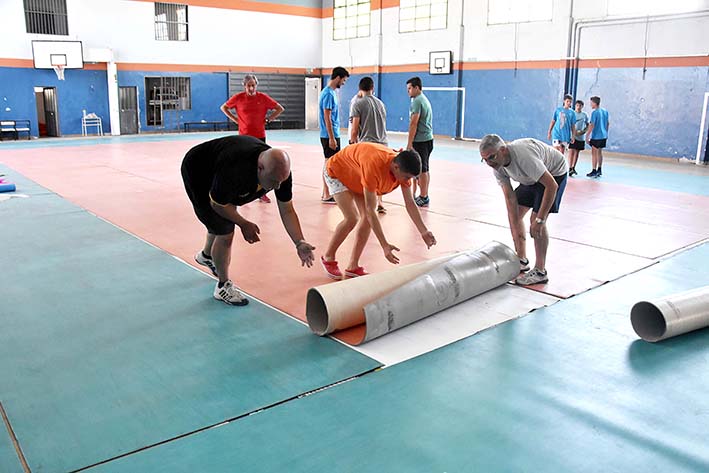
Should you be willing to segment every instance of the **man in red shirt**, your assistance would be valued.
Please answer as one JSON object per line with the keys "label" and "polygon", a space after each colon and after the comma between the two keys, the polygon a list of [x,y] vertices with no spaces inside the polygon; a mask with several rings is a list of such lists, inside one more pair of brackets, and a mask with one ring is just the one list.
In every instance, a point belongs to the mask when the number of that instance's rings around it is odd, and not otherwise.
{"label": "man in red shirt", "polygon": [[[222,112],[233,122],[238,125],[239,134],[251,136],[266,142],[265,125],[274,120],[284,111],[284,107],[267,95],[257,91],[258,79],[254,74],[246,74],[243,80],[244,92],[237,93],[226,101],[221,107]],[[270,199],[264,195],[259,199],[263,202],[270,203]],[[231,110],[236,110],[236,116]]]}

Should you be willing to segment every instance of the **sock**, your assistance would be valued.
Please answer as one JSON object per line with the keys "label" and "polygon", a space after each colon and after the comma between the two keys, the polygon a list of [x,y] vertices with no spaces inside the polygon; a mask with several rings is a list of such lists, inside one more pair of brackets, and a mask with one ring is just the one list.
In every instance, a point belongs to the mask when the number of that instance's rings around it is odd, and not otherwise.
{"label": "sock", "polygon": [[219,288],[222,288],[224,286],[225,282],[219,282],[218,285]]}
{"label": "sock", "polygon": [[598,171],[600,174],[601,170],[601,166],[598,167]]}

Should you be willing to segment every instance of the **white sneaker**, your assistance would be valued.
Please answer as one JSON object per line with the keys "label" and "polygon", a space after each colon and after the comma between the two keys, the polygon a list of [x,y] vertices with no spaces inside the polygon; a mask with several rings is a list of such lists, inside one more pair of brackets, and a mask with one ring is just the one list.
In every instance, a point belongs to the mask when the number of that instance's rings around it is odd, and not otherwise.
{"label": "white sneaker", "polygon": [[212,259],[204,256],[202,251],[200,250],[195,256],[194,258],[197,263],[206,267],[209,268],[215,277],[218,277],[217,269]]}
{"label": "white sneaker", "polygon": [[536,284],[544,283],[548,282],[548,277],[546,271],[542,272],[541,270],[535,268],[530,271],[516,278],[515,281],[516,285],[525,286]]}
{"label": "white sneaker", "polygon": [[220,289],[218,282],[215,287],[213,295],[215,299],[220,300],[228,304],[238,306],[243,306],[248,304],[248,299],[233,285],[232,281],[228,280],[224,284]]}

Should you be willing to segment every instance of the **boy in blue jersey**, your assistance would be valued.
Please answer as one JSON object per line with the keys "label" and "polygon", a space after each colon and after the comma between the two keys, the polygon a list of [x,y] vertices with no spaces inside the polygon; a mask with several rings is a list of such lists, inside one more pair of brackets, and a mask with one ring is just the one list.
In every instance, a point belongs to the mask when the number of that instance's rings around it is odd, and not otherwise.
{"label": "boy in blue jersey", "polygon": [[575,113],[571,110],[571,106],[573,99],[572,95],[566,94],[563,101],[563,106],[556,108],[548,130],[548,137],[552,142],[552,146],[564,155],[568,145],[574,141],[575,133]]}
{"label": "boy in blue jersey", "polygon": [[578,99],[575,103],[575,132],[574,141],[569,146],[569,176],[572,177],[578,174],[575,169],[580,151],[585,149],[585,141],[584,136],[589,123],[589,119],[586,113],[582,111],[584,106],[584,102]]}
{"label": "boy in blue jersey", "polygon": [[594,95],[591,99],[591,106],[593,110],[591,115],[590,122],[586,135],[586,141],[592,146],[592,160],[593,170],[587,174],[587,177],[597,178],[602,176],[602,162],[603,160],[602,149],[606,147],[609,125],[609,116],[608,111],[600,107],[601,98]]}
{"label": "boy in blue jersey", "polygon": [[[322,90],[319,100],[319,113],[320,139],[324,154],[325,160],[332,156],[341,149],[340,137],[339,104],[338,96],[335,91],[345,84],[349,77],[349,73],[344,67],[335,67],[332,72],[327,86]],[[323,203],[335,203],[334,198],[330,194],[323,177],[323,182],[322,195],[321,199]]]}

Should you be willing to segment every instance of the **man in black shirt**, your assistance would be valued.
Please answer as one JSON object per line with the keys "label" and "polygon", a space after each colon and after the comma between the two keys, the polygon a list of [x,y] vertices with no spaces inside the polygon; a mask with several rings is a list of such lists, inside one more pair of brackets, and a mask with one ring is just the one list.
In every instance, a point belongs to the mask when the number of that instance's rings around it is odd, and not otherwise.
{"label": "man in black shirt", "polygon": [[214,292],[214,298],[232,305],[244,305],[249,302],[237,289],[229,278],[228,272],[235,224],[239,227],[244,238],[249,244],[258,243],[260,230],[257,225],[239,214],[237,207],[258,199],[274,188],[282,223],[295,246],[302,264],[310,267],[314,259],[313,252],[315,248],[304,240],[298,217],[292,203],[292,178],[289,155],[284,151],[272,148],[260,140],[249,136],[239,135],[216,139],[195,146],[186,155],[182,163],[181,171],[186,191],[192,203],[196,215],[208,230],[204,248],[194,257],[198,263],[209,268],[219,280]]}

